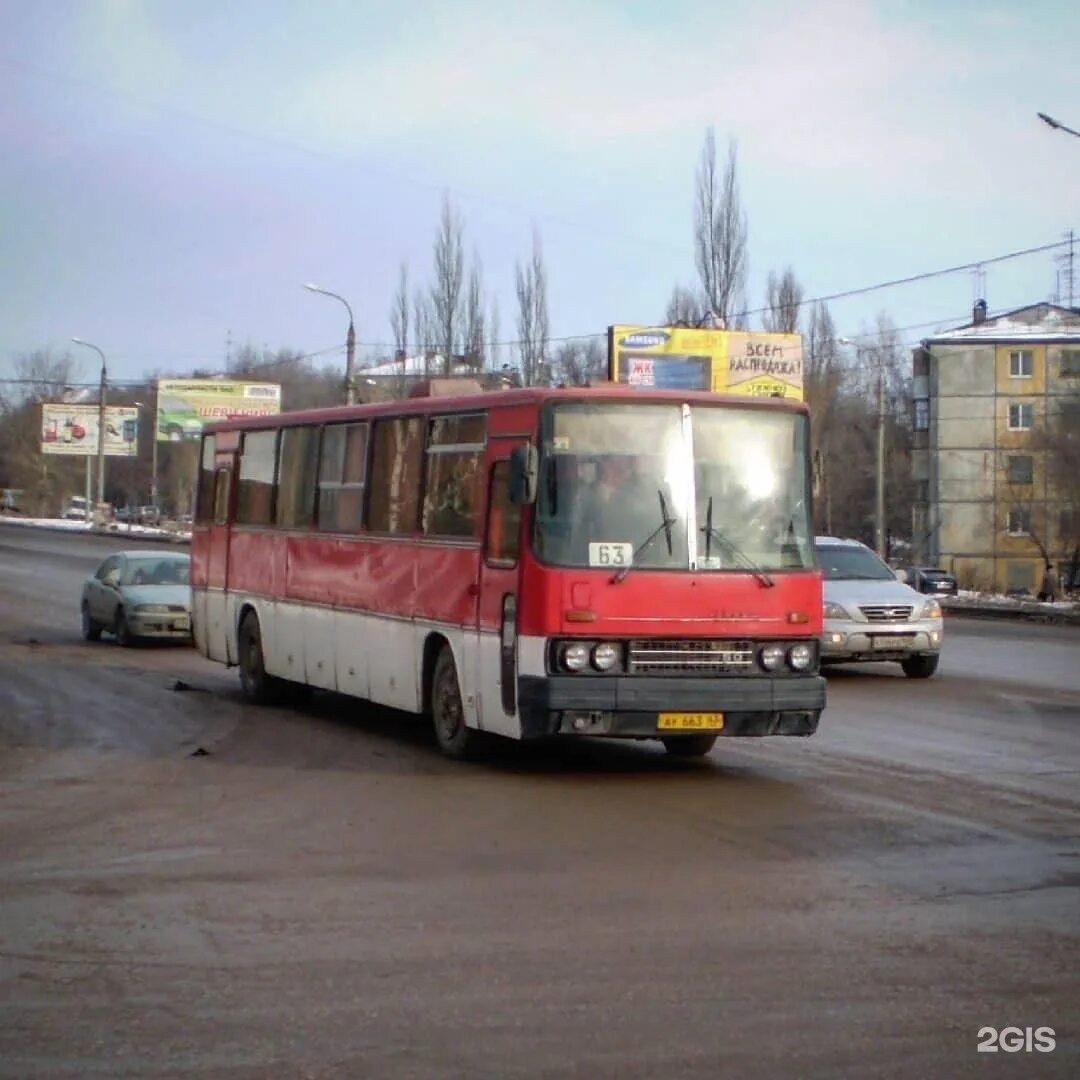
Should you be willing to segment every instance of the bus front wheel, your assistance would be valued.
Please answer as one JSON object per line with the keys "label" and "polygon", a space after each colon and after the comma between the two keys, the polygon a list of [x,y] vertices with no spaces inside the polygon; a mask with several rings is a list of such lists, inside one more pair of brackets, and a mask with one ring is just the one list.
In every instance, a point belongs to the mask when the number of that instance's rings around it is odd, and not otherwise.
{"label": "bus front wheel", "polygon": [[466,759],[476,750],[477,733],[466,726],[463,703],[453,655],[449,645],[443,645],[436,661],[431,688],[431,713],[436,740],[443,753],[453,759]]}
{"label": "bus front wheel", "polygon": [[253,611],[249,611],[242,619],[238,635],[238,649],[240,680],[244,697],[250,702],[256,704],[273,704],[281,695],[282,681],[266,674],[263,650],[261,644],[261,632],[258,617]]}

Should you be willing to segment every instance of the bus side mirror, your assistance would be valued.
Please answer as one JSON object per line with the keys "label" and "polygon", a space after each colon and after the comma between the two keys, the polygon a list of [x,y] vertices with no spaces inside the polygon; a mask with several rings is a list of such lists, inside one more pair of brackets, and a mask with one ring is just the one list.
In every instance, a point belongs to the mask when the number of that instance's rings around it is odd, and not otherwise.
{"label": "bus side mirror", "polygon": [[512,503],[518,505],[534,504],[537,496],[539,471],[537,450],[532,444],[516,447],[511,451],[510,462],[509,495]]}

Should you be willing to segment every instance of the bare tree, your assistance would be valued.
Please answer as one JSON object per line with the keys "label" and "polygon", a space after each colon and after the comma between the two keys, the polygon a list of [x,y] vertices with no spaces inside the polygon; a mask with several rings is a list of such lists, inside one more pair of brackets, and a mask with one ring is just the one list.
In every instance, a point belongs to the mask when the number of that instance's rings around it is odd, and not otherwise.
{"label": "bare tree", "polygon": [[488,360],[493,370],[499,370],[502,351],[502,346],[499,340],[500,332],[500,313],[497,295],[492,295],[491,308],[488,324]]}
{"label": "bare tree", "polygon": [[[40,349],[16,358],[15,367],[16,389],[0,402],[0,485],[22,491],[22,505],[33,513],[56,514],[70,495],[81,491],[84,486],[84,461],[80,458],[41,454],[42,426],[41,403],[75,399],[72,384],[77,376],[77,368],[69,354],[55,355],[48,349]],[[97,389],[91,389],[88,395],[90,401],[97,401]]]}
{"label": "bare tree", "polygon": [[474,253],[466,291],[465,310],[464,353],[469,363],[478,371],[485,367],[486,332],[485,298],[484,294],[482,265],[478,253]]}
{"label": "bare tree", "polygon": [[434,278],[431,288],[432,315],[437,336],[437,342],[443,356],[444,375],[452,374],[452,359],[458,341],[462,310],[462,292],[464,283],[463,228],[462,219],[452,206],[448,196],[444,196],[439,226],[434,245]]}
{"label": "bare tree", "polygon": [[695,327],[701,325],[709,307],[700,294],[692,288],[676,285],[668,302],[665,314],[666,325]]}
{"label": "bare tree", "polygon": [[742,209],[737,174],[737,154],[735,141],[729,139],[727,163],[722,176],[717,170],[715,132],[709,127],[696,176],[695,213],[694,217],[696,263],[705,299],[713,314],[724,320],[724,325],[730,325],[742,304],[747,272],[747,219]]}
{"label": "bare tree", "polygon": [[1059,399],[1051,398],[1045,420],[1033,433],[1031,446],[1038,454],[1045,472],[1045,489],[1047,497],[1047,513],[1052,516],[1047,531],[1056,533],[1057,543],[1049,545],[1056,550],[1062,572],[1060,576],[1066,588],[1080,588],[1080,398],[1070,395]]}
{"label": "bare tree", "polygon": [[839,460],[834,460],[833,447],[841,441],[833,440],[832,433],[842,381],[842,373],[834,323],[827,305],[819,302],[811,309],[810,324],[804,346],[804,397],[811,411],[811,446],[816,494],[815,511],[815,528],[828,533],[833,532],[833,476],[844,467]]}
{"label": "bare tree", "polygon": [[768,275],[766,290],[765,314],[763,318],[764,328],[771,332],[794,334],[798,332],[800,311],[804,296],[804,289],[795,276],[792,269],[789,265],[779,277],[771,270]]}
{"label": "bare tree", "polygon": [[400,267],[398,285],[394,297],[390,313],[390,321],[394,339],[395,357],[399,356],[404,360],[408,354],[409,324],[409,289],[407,264],[402,263]]}
{"label": "bare tree", "polygon": [[554,381],[559,385],[577,386],[586,385],[593,380],[602,378],[606,375],[607,362],[606,351],[596,338],[572,341],[561,343],[554,353],[552,364],[552,373]]}
{"label": "bare tree", "polygon": [[546,274],[543,261],[539,234],[534,231],[532,257],[524,267],[519,263],[516,268],[516,291],[518,303],[518,332],[523,384],[527,386],[543,381],[549,330],[548,319]]}
{"label": "bare tree", "polygon": [[419,354],[423,356],[424,372],[425,376],[430,375],[430,362],[435,334],[431,309],[427,295],[419,288],[414,292],[413,303],[414,340]]}

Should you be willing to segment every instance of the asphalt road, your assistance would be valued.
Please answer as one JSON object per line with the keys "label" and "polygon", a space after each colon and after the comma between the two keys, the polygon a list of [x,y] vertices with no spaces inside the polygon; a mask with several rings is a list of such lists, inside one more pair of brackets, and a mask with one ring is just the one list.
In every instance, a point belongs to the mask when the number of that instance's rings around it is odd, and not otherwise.
{"label": "asphalt road", "polygon": [[[174,645],[133,649],[80,641],[76,608],[80,582],[118,542],[0,526],[0,1077],[765,1076],[1080,1076],[1080,631],[949,618],[943,668],[932,681],[909,681],[887,666],[831,673],[827,714],[812,740],[723,741],[706,761],[680,764],[648,745],[585,744],[545,751],[505,743],[476,765],[451,764],[438,755],[419,720],[326,696],[292,709],[250,709],[239,700],[236,675]],[[1054,1028],[1055,1050],[977,1053],[982,1027]]]}

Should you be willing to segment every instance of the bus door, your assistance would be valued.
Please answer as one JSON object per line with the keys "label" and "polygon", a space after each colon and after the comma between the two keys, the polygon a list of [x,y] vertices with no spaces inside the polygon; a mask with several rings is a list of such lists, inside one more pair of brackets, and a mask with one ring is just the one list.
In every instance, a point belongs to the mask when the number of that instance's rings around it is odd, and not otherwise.
{"label": "bus door", "polygon": [[517,645],[516,636],[521,540],[521,507],[510,502],[510,453],[528,440],[520,436],[509,438],[493,436],[489,441],[486,463],[487,473],[484,539],[478,581],[476,677],[478,692],[478,716],[482,729],[516,737],[521,733],[516,711],[517,677]]}
{"label": "bus door", "polygon": [[208,558],[205,621],[208,638],[208,654],[211,658],[231,664],[237,663],[236,648],[230,615],[231,605],[228,594],[229,582],[229,550],[235,493],[236,451],[218,449],[214,458],[214,480],[212,517],[209,529],[210,536]]}

